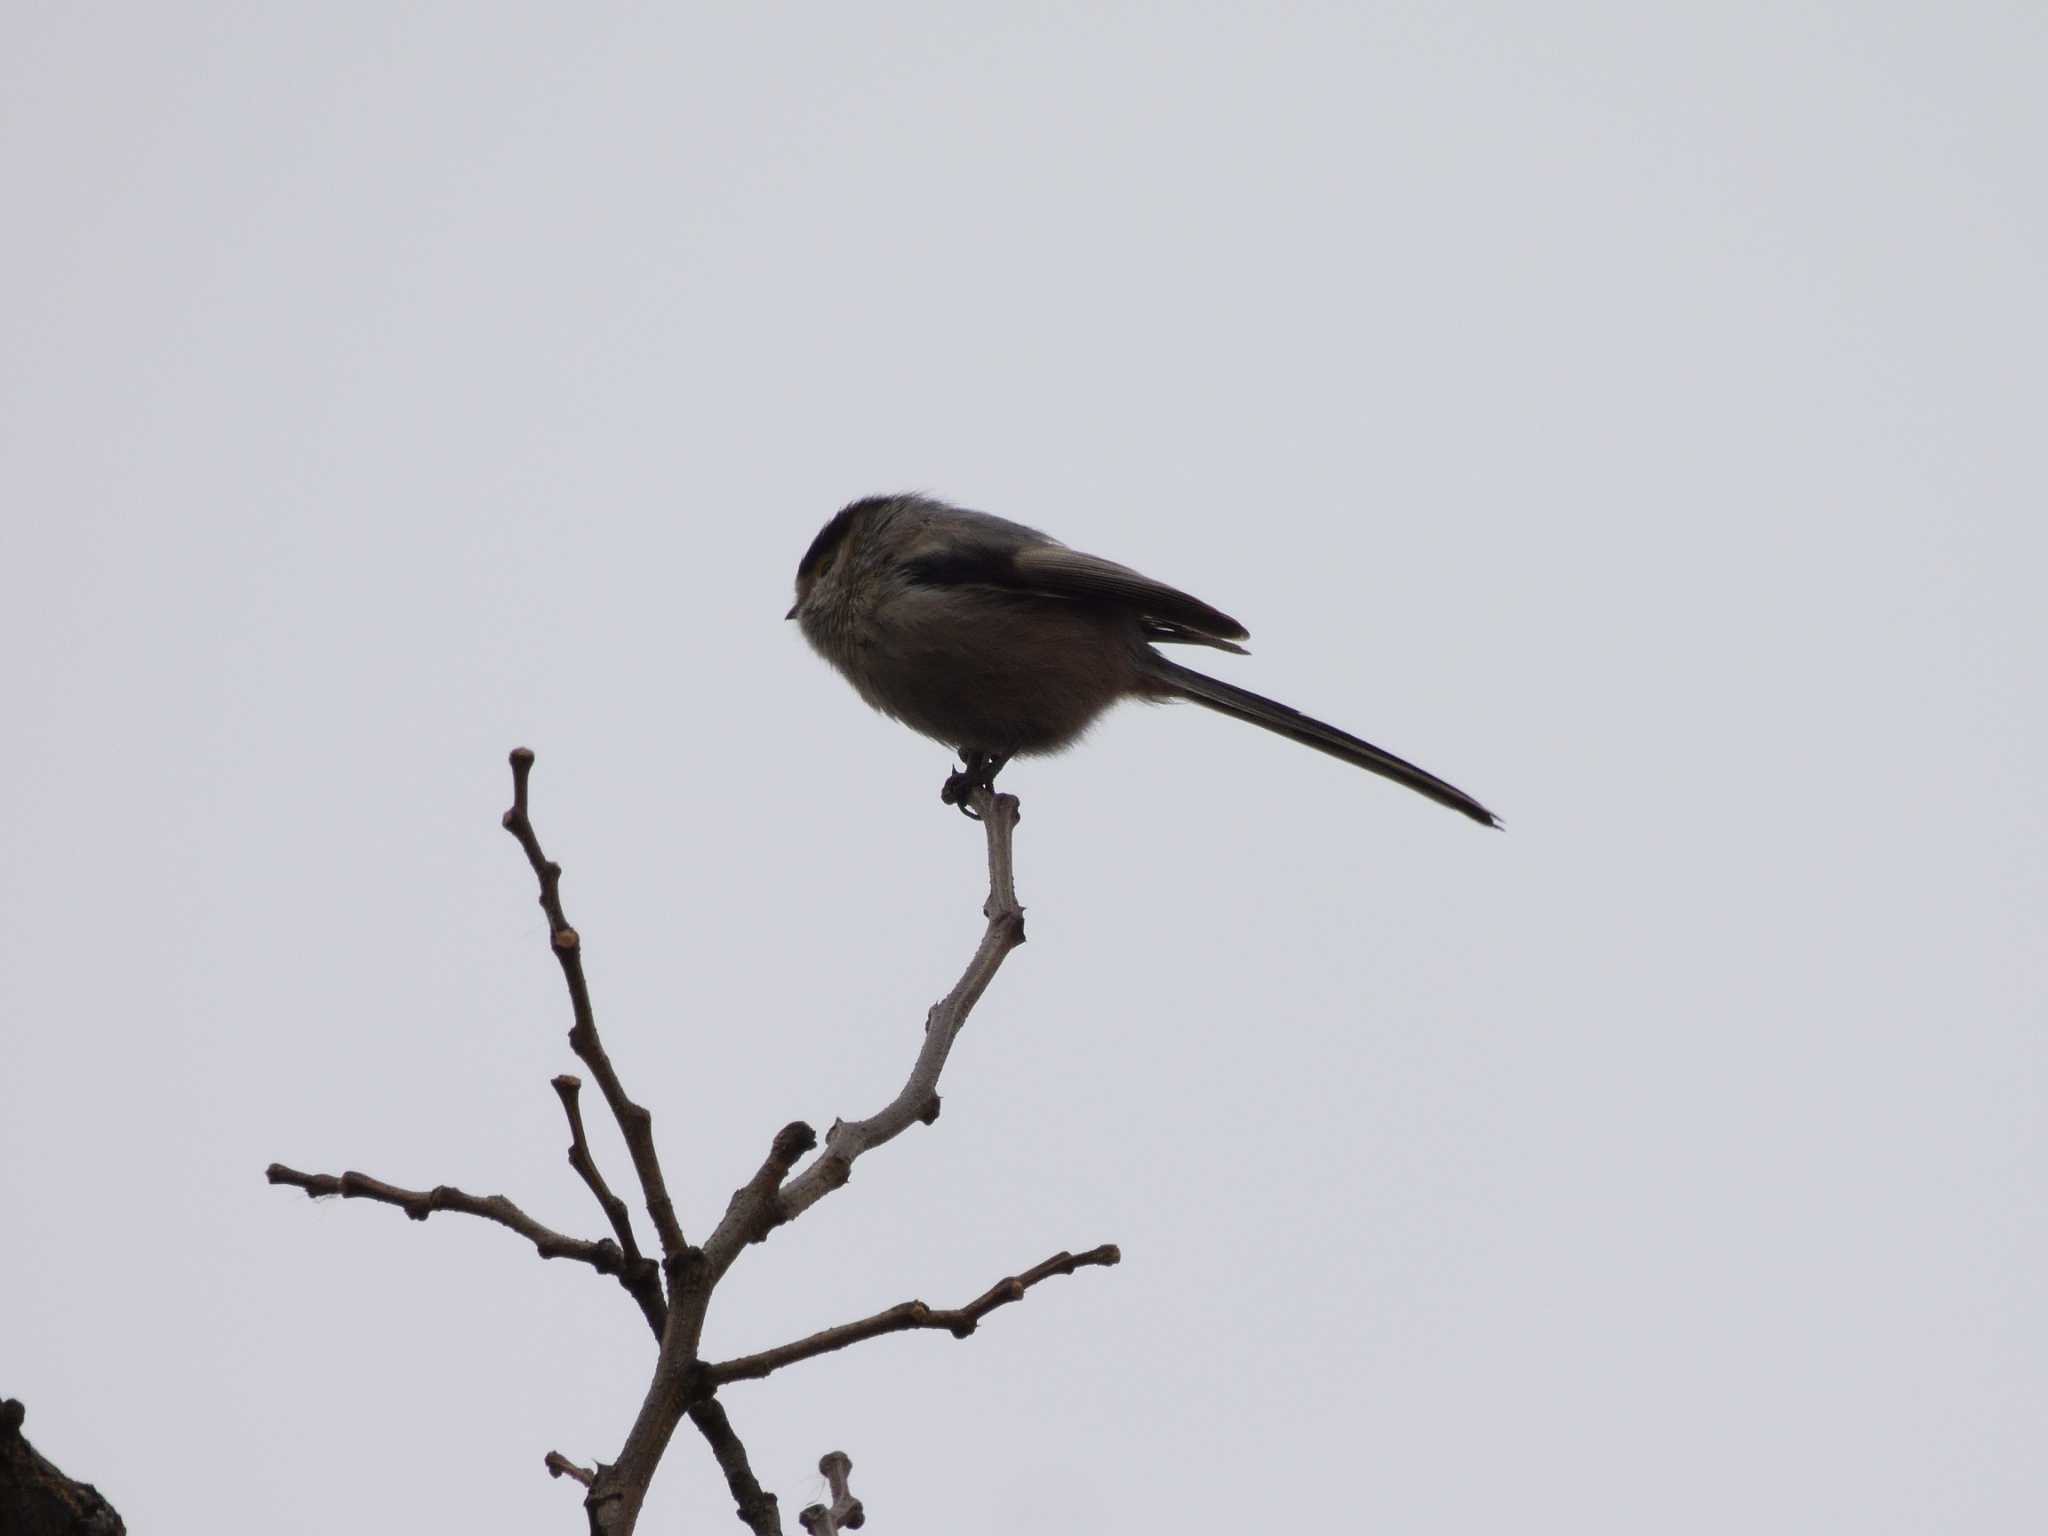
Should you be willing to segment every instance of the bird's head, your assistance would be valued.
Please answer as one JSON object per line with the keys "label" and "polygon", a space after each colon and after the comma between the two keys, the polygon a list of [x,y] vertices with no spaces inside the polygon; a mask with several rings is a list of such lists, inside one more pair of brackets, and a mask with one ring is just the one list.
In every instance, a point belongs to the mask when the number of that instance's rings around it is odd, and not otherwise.
{"label": "bird's head", "polygon": [[844,568],[861,532],[874,517],[899,499],[894,497],[869,497],[850,503],[838,512],[820,529],[799,563],[795,580],[795,602],[784,618],[798,619],[822,588],[827,588]]}

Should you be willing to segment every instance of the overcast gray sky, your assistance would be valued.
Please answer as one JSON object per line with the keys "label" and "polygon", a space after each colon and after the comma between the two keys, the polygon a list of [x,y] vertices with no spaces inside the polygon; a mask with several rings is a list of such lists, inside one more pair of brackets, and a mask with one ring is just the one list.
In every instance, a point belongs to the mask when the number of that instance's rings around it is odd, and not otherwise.
{"label": "overcast gray sky", "polygon": [[[27,1401],[30,1437],[147,1531],[576,1530],[581,1516],[541,1455],[613,1456],[640,1398],[651,1345],[623,1295],[487,1226],[268,1189],[268,1161],[499,1192],[594,1236],[547,1079],[576,1065],[527,870],[499,826],[511,745],[537,749],[535,819],[560,859],[610,1048],[656,1123],[688,1229],[702,1235],[783,1121],[872,1111],[979,933],[979,836],[935,799],[946,754],[868,712],[782,621],[795,561],[821,520],[856,494],[913,486],[1028,522],[1201,594],[1250,624],[1256,656],[1216,668],[1409,755],[1501,811],[1506,834],[1198,710],[1123,710],[1070,757],[1013,766],[1029,931],[953,1058],[943,1119],[864,1161],[854,1185],[744,1259],[710,1319],[709,1350],[737,1354],[914,1296],[949,1306],[1061,1248],[1121,1242],[1124,1266],[1051,1283],[970,1340],[891,1338],[726,1395],[758,1468],[792,1515],[842,1446],[879,1531],[1371,1530],[2033,1532],[2048,1528],[2042,761],[2048,17],[2039,5],[1713,3],[1666,6],[9,6],[0,29],[0,628],[6,881],[0,883],[0,1391]],[[716,1469],[686,1434],[655,1488],[650,1529],[735,1529]]]}

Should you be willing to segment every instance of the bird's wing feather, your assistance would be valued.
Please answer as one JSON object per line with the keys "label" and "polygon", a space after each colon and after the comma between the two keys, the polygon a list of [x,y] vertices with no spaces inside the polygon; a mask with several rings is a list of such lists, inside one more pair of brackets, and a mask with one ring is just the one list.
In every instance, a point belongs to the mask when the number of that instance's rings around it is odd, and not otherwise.
{"label": "bird's wing feather", "polygon": [[1155,644],[1184,644],[1205,646],[1238,655],[1250,655],[1245,647],[1228,640],[1183,626],[1147,619],[1143,624],[1146,639]]}
{"label": "bird's wing feather", "polygon": [[1070,599],[1089,599],[1117,604],[1162,626],[1183,632],[1190,643],[1243,640],[1248,632],[1236,620],[1200,600],[1120,564],[1068,548],[1028,527],[983,514],[947,509],[943,520],[935,519],[924,538],[914,541],[901,566],[914,581],[932,585],[985,585]]}
{"label": "bird's wing feather", "polygon": [[1103,598],[1123,604],[1139,614],[1204,635],[1227,640],[1246,639],[1247,631],[1233,618],[1191,596],[1122,565],[1055,544],[1043,544],[1017,550],[1014,559],[1017,585],[1066,596]]}

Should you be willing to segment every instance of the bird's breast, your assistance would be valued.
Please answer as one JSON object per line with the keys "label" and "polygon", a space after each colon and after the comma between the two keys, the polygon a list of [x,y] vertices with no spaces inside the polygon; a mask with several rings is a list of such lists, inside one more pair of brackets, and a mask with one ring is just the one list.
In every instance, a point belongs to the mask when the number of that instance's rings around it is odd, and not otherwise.
{"label": "bird's breast", "polygon": [[1134,689],[1137,627],[1128,617],[1075,602],[965,587],[911,588],[876,606],[866,625],[856,625],[834,641],[845,659],[833,658],[868,702],[919,731],[952,746],[1015,754],[1056,751],[1073,741],[1108,705]]}

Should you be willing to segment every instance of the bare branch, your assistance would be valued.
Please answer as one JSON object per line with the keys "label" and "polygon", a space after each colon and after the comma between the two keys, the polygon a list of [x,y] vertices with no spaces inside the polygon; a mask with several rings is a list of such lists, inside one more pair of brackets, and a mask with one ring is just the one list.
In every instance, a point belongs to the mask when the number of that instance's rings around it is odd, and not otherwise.
{"label": "bare branch", "polygon": [[562,1073],[550,1081],[563,1105],[572,1135],[568,1156],[569,1163],[591,1190],[610,1223],[628,1263],[635,1264],[642,1262],[628,1207],[611,1190],[596,1165],[590,1150],[580,1110],[580,1078]]}
{"label": "bare branch", "polygon": [[982,910],[988,923],[982,939],[957,984],[928,1012],[922,1044],[905,1084],[887,1106],[863,1121],[837,1122],[826,1136],[825,1150],[770,1198],[757,1195],[753,1182],[738,1193],[703,1250],[712,1275],[722,1275],[746,1244],[759,1241],[849,1180],[854,1161],[864,1152],[890,1141],[914,1122],[932,1123],[939,1113],[938,1083],[952,1047],[974,1007],[1010,952],[1025,941],[1023,911],[1015,892],[1013,839],[1020,812],[1016,797],[983,787],[972,790],[968,804],[978,813],[986,835],[990,888]]}
{"label": "bare branch", "polygon": [[[726,1478],[740,1519],[757,1536],[782,1536],[778,1501],[762,1487],[715,1392],[726,1382],[763,1378],[780,1368],[886,1333],[938,1327],[964,1338],[988,1315],[1051,1276],[1120,1261],[1113,1244],[1077,1256],[1066,1252],[996,1285],[966,1306],[941,1312],[918,1301],[752,1356],[709,1367],[698,1352],[712,1294],[740,1252],[847,1182],[856,1158],[939,1113],[938,1081],[965,1021],[1011,950],[1024,941],[1023,913],[1014,887],[1013,838],[1019,815],[1017,799],[978,787],[965,797],[985,828],[989,877],[984,934],[958,982],[927,1014],[925,1033],[905,1083],[888,1104],[866,1120],[835,1123],[822,1149],[811,1126],[796,1121],[778,1132],[756,1172],[737,1191],[702,1250],[686,1243],[656,1154],[649,1113],[627,1095],[597,1032],[578,936],[559,899],[562,868],[545,857],[527,810],[534,753],[522,747],[511,754],[514,799],[502,822],[519,843],[539,883],[539,898],[572,1004],[571,1048],[589,1069],[619,1125],[662,1250],[659,1263],[639,1247],[631,1210],[598,1169],[580,1107],[581,1078],[563,1074],[552,1081],[570,1128],[569,1162],[602,1209],[614,1235],[594,1242],[567,1236],[541,1224],[503,1196],[475,1196],[450,1186],[410,1191],[356,1172],[311,1175],[273,1163],[267,1177],[311,1194],[370,1199],[397,1207],[416,1221],[445,1209],[489,1219],[528,1239],[544,1258],[567,1257],[614,1276],[636,1301],[660,1344],[651,1380],[616,1461],[583,1466],[552,1450],[544,1459],[549,1473],[583,1485],[585,1512],[594,1536],[631,1532],[674,1429],[686,1415],[704,1437]],[[837,1451],[819,1465],[833,1486],[832,1504],[805,1511],[805,1529],[855,1530],[865,1516],[845,1484],[851,1461]]]}
{"label": "bare branch", "polygon": [[340,1175],[307,1174],[273,1162],[265,1172],[269,1183],[300,1188],[310,1197],[365,1198],[399,1208],[412,1220],[423,1221],[436,1211],[450,1211],[475,1216],[501,1225],[532,1242],[543,1259],[566,1258],[591,1265],[601,1274],[619,1275],[623,1256],[611,1238],[593,1241],[569,1237],[538,1222],[503,1195],[477,1197],[447,1184],[428,1190],[408,1190],[351,1170]]}
{"label": "bare branch", "polygon": [[1081,1267],[1116,1265],[1121,1253],[1115,1244],[1105,1244],[1079,1255],[1062,1252],[1021,1274],[1001,1280],[965,1307],[947,1310],[934,1309],[918,1299],[904,1302],[864,1319],[835,1327],[760,1353],[710,1366],[709,1375],[714,1386],[764,1378],[777,1370],[887,1334],[923,1329],[941,1329],[966,1339],[990,1312],[1023,1298],[1028,1290],[1053,1275],[1070,1275]]}
{"label": "bare branch", "polygon": [[594,1470],[582,1467],[555,1451],[549,1451],[543,1461],[551,1477],[561,1477],[566,1476],[579,1483],[587,1489],[594,1484],[597,1475]]}
{"label": "bare branch", "polygon": [[566,918],[559,895],[562,866],[546,859],[528,816],[528,779],[536,757],[530,749],[521,747],[510,754],[515,800],[501,822],[520,844],[540,884],[539,900],[548,920],[552,950],[561,966],[572,1004],[574,1022],[568,1037],[571,1048],[589,1067],[622,1131],[667,1263],[678,1262],[686,1246],[653,1144],[650,1113],[628,1097],[599,1037],[582,964],[580,936]]}
{"label": "bare branch", "polygon": [[567,1159],[592,1192],[611,1223],[624,1257],[619,1279],[638,1304],[657,1340],[661,1336],[667,1317],[658,1266],[639,1251],[627,1204],[612,1192],[598,1168],[589,1147],[580,1110],[580,1079],[566,1073],[551,1080],[562,1103],[572,1136]]}
{"label": "bare branch", "polygon": [[763,1489],[753,1473],[745,1451],[722,1406],[714,1399],[705,1399],[689,1409],[689,1417],[709,1444],[734,1496],[738,1518],[757,1536],[783,1536],[777,1497]]}

